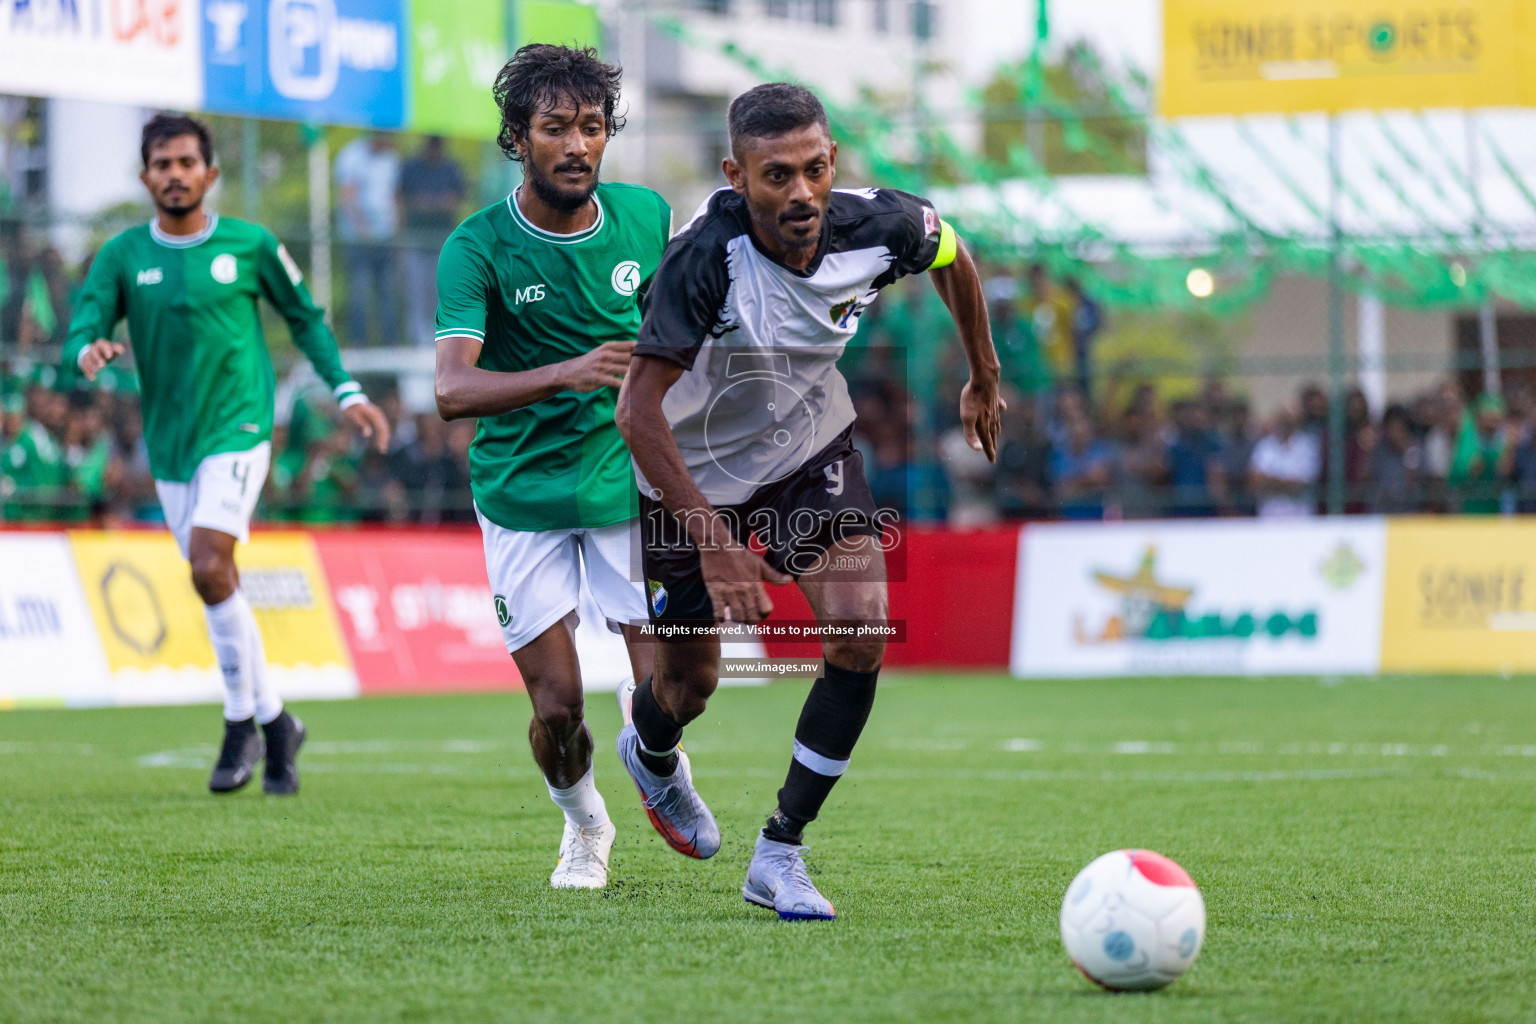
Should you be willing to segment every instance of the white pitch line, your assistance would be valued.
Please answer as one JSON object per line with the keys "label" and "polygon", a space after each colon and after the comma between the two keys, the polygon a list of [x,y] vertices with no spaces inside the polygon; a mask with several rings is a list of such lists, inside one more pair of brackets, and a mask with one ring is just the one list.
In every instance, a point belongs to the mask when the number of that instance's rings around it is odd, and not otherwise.
{"label": "white pitch line", "polygon": [[1476,756],[1513,756],[1536,757],[1536,745],[1486,745],[1476,751],[1468,750],[1457,751],[1448,744],[1373,743],[1349,742],[1290,742],[1269,744],[1259,741],[1233,741],[1186,743],[1140,740],[1126,740],[1092,744],[1068,741],[1056,746],[1036,739],[1015,738],[1002,741],[998,749],[1011,752],[1050,752],[1075,755],[1115,754],[1124,755],[1218,754],[1223,755],[1417,757]]}
{"label": "white pitch line", "polygon": [[9,754],[21,755],[43,753],[82,756],[91,756],[97,753],[97,748],[92,744],[52,743],[23,742],[0,742],[0,755]]}
{"label": "white pitch line", "polygon": [[322,741],[306,744],[305,753],[327,755],[346,754],[388,753],[414,751],[450,753],[481,753],[501,748],[506,744],[490,740],[453,739],[442,741],[390,740],[338,741]]}
{"label": "white pitch line", "polygon": [[[1090,744],[1072,741],[1055,744],[1033,738],[1012,738],[995,745],[978,742],[974,747],[1020,753],[1053,753],[1069,755],[1166,756],[1174,755],[1368,757],[1373,758],[1536,757],[1536,745],[1484,745],[1475,750],[1458,750],[1446,744],[1370,743],[1331,741],[1268,743],[1261,741],[1229,741],[1188,743],[1142,740],[1124,740]],[[487,771],[464,765],[357,761],[354,766],[314,759],[388,753],[482,754],[512,746],[495,740],[454,739],[439,741],[395,740],[327,741],[307,745],[305,766],[316,771],[377,772],[388,774],[530,774],[517,770]],[[136,759],[140,766],[208,769],[217,753],[213,746],[205,744],[145,754]],[[1121,778],[1115,773],[1054,771],[966,774],[941,771],[916,777],[949,778],[1023,778],[1036,781]],[[888,740],[886,749],[931,752],[951,752],[972,749],[973,743],[962,738],[929,738]],[[84,744],[0,742],[0,754],[54,753],[87,756],[97,753],[96,747]],[[1167,773],[1169,780],[1262,780],[1284,777],[1273,772],[1212,772]],[[1297,778],[1368,777],[1330,774],[1344,769],[1302,770]],[[711,754],[713,745],[689,745],[694,754]],[[755,778],[759,773],[750,771],[720,773]],[[1157,773],[1134,773],[1126,777],[1164,777]]]}

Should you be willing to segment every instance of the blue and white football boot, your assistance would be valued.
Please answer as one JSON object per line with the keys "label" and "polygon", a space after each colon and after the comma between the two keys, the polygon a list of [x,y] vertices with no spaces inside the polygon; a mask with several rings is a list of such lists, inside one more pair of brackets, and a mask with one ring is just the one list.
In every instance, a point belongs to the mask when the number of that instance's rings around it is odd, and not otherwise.
{"label": "blue and white football boot", "polygon": [[833,904],[820,894],[808,876],[802,857],[808,847],[779,843],[759,834],[742,891],[746,901],[776,911],[781,919],[789,921],[808,920],[835,920],[836,914]]}
{"label": "blue and white football boot", "polygon": [[655,829],[674,850],[696,859],[708,859],[720,849],[720,829],[707,806],[694,788],[688,755],[678,746],[679,768],[670,776],[657,776],[641,762],[639,737],[632,720],[632,702],[637,683],[630,677],[619,688],[617,696],[625,724],[616,741],[617,752],[642,799],[644,810]]}

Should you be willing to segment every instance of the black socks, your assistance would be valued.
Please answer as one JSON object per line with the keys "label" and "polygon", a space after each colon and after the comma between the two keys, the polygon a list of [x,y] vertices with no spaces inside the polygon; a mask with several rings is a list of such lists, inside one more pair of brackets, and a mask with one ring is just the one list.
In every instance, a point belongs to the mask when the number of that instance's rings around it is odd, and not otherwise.
{"label": "black socks", "polygon": [[[683,727],[662,710],[654,697],[652,676],[648,676],[637,686],[632,703],[631,714],[640,742],[639,758],[649,771],[660,777],[669,777],[676,771],[679,762],[676,748],[681,738]],[[657,754],[650,751],[663,751],[668,753]]]}
{"label": "black socks", "polygon": [[800,716],[795,735],[794,754],[784,785],[778,793],[778,807],[763,830],[763,835],[773,841],[799,844],[804,826],[815,819],[832,788],[848,766],[851,755],[872,709],[879,671],[861,672],[826,663],[823,677],[815,681]]}

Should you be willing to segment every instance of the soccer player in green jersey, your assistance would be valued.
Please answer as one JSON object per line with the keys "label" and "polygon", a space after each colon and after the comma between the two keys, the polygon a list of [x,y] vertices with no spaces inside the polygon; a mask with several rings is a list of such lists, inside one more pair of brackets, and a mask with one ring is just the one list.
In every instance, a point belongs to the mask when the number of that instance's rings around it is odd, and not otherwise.
{"label": "soccer player in green jersey", "polygon": [[208,629],[225,688],[223,745],[208,785],[215,792],[235,791],[249,782],[265,745],[264,792],[291,795],[299,788],[295,759],[306,732],[268,683],[261,634],[239,581],[234,555],[237,541],[243,541],[269,466],[275,378],[258,315],[258,299],[265,298],[286,319],[298,345],[334,392],[346,417],[384,451],[389,431],[387,420],[342,369],[337,344],[286,249],[267,230],[204,210],[204,196],[217,178],[208,128],[189,116],[158,114],[142,129],[142,180],[157,210],[154,220],[110,239],[99,251],[76,302],[64,354],[66,374],[77,368],[91,381],[126,348],[110,339],[116,324],[126,317],[140,380],[144,436],[165,519],[190,566],[193,585],[204,604]]}
{"label": "soccer player in green jersey", "polygon": [[650,651],[631,624],[646,619],[645,594],[633,568],[632,537],[637,505],[630,458],[614,422],[615,399],[641,322],[640,301],[667,241],[671,211],[660,195],[639,186],[598,182],[606,142],[623,124],[615,113],[621,72],[590,51],[540,44],[522,47],[497,76],[494,92],[501,114],[500,147],[523,166],[524,182],[511,196],[471,216],[449,237],[439,259],[436,385],[438,407],[444,418],[480,417],[470,456],[471,486],[483,535],[488,574],[506,647],[517,664],[533,704],[529,739],[552,798],[566,818],[553,887],[604,887],[615,830],[592,777],[592,736],[584,723],[583,686],[573,636],[582,578],[610,628],[625,634],[634,681],[650,675]]}

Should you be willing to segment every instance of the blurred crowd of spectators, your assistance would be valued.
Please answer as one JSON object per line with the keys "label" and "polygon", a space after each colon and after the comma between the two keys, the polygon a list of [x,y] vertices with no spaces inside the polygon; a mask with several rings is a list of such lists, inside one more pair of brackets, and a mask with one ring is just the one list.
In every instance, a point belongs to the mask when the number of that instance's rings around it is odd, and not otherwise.
{"label": "blurred crowd of spectators", "polygon": [[338,203],[336,230],[347,281],[345,338],[354,346],[395,345],[432,346],[435,334],[436,270],[439,251],[458,223],[469,185],[465,173],[440,136],[426,136],[418,153],[402,161],[391,133],[375,132],[353,140],[338,151],[333,167]]}
{"label": "blurred crowd of spectators", "polygon": [[[1041,267],[1031,267],[1019,292],[1007,278],[989,280],[987,288],[1007,407],[996,464],[968,445],[955,410],[967,369],[943,321],[928,323],[900,303],[873,306],[860,332],[872,350],[850,352],[853,368],[878,364],[881,345],[937,368],[937,380],[892,371],[892,360],[872,381],[850,373],[859,416],[860,445],[879,501],[893,494],[877,482],[906,479],[910,510],[918,517],[972,527],[1006,520],[1240,516],[1306,516],[1328,511],[1333,474],[1329,395],[1320,383],[1305,383],[1294,398],[1261,419],[1228,381],[1216,377],[1184,393],[1121,373],[1101,378],[1092,373],[1094,341],[1105,323],[1102,311],[1073,279],[1054,281]],[[1454,377],[1431,389],[1373,411],[1358,387],[1343,399],[1342,504],[1346,513],[1536,513],[1536,394],[1513,377],[1502,394],[1468,395]],[[930,347],[922,343],[926,332],[945,339]]]}
{"label": "blurred crowd of spectators", "polygon": [[[958,427],[951,427],[938,440],[948,493],[943,504],[950,523],[974,526],[1014,518],[1096,519],[1234,516],[1307,516],[1327,511],[1332,470],[1328,395],[1313,383],[1263,421],[1255,422],[1248,403],[1216,379],[1196,394],[1159,403],[1151,386],[1138,384],[1124,399],[1090,407],[1076,388],[1064,388],[1037,402],[1018,395],[1005,418],[1003,444],[995,467],[966,445]],[[1359,389],[1345,397],[1345,441],[1342,454],[1344,511],[1351,513],[1437,513],[1492,514],[1536,511],[1536,402],[1525,386],[1512,387],[1507,397],[1486,394],[1470,401],[1453,379],[1406,402],[1392,402],[1376,417]]]}
{"label": "blurred crowd of spectators", "polygon": [[[268,521],[424,523],[473,522],[466,455],[476,427],[473,421],[443,422],[434,412],[411,415],[404,411],[397,393],[389,392],[379,402],[394,427],[389,452],[381,454],[366,445],[340,417],[333,399],[321,387],[280,388],[280,420],[273,429],[271,465],[257,517]],[[12,521],[57,521],[110,526],[134,521],[153,522],[162,518],[142,437],[139,401],[131,372],[110,366],[93,389],[59,390],[53,366],[41,366],[3,379],[3,412],[0,416],[0,518]]]}
{"label": "blurred crowd of spectators", "polygon": [[[966,365],[946,313],[925,288],[901,285],[868,310],[842,364],[858,412],[857,439],[877,502],[922,520],[973,526],[1008,520],[1315,514],[1328,508],[1332,467],[1329,395],[1315,383],[1261,420],[1230,382],[1215,378],[1188,392],[1121,373],[1099,378],[1089,371],[1105,315],[1077,283],[1032,266],[1017,282],[1004,274],[989,278],[987,291],[1008,406],[996,465],[968,445],[955,412]],[[160,518],[144,447],[133,372],[111,366],[95,388],[64,390],[50,359],[67,329],[70,294],[86,268],[71,277],[54,249],[24,247],[15,232],[0,241],[0,518],[110,523]],[[1514,377],[1503,394],[1467,395],[1453,378],[1427,392],[1373,411],[1357,389],[1344,399],[1343,495],[1346,512],[1536,513],[1536,397]],[[323,389],[303,387],[303,368],[280,392],[272,464],[260,515],[272,521],[472,522],[467,463],[473,422],[443,423],[434,412],[405,409],[390,376],[368,382],[396,432],[388,453],[371,452],[354,436]],[[462,175],[434,139],[403,164],[383,136],[364,136],[337,157],[344,260],[351,275],[348,338],[388,340],[402,319],[413,337],[430,338],[435,292],[429,268],[463,197]],[[410,286],[402,291],[391,283],[399,273]]]}

